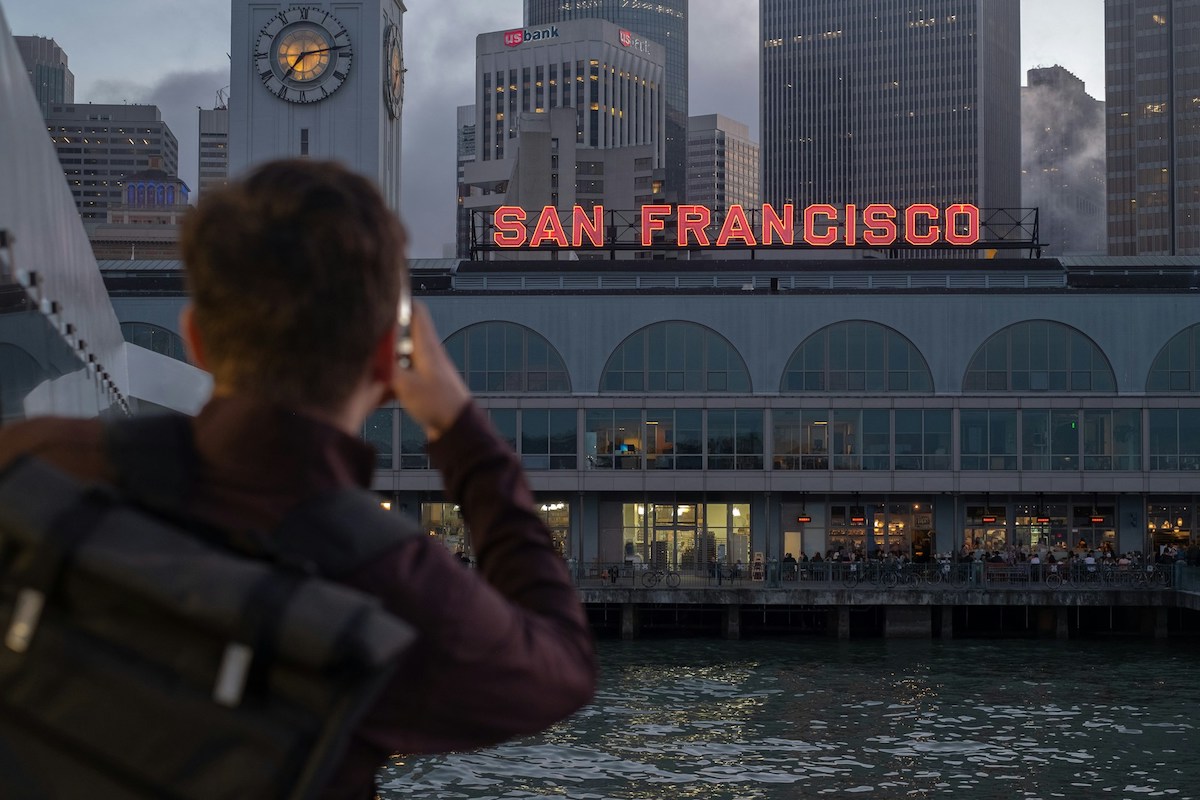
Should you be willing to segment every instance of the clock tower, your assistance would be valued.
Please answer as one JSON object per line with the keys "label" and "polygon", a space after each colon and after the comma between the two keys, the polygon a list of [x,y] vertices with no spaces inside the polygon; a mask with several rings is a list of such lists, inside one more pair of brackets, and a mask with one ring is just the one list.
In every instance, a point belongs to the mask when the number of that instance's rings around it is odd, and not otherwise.
{"label": "clock tower", "polygon": [[279,158],[302,156],[336,160],[374,180],[394,211],[399,209],[400,185],[401,120],[404,80],[402,21],[405,8],[402,0],[300,0],[296,2],[232,0],[232,30],[229,150],[230,176],[235,177],[258,163]]}

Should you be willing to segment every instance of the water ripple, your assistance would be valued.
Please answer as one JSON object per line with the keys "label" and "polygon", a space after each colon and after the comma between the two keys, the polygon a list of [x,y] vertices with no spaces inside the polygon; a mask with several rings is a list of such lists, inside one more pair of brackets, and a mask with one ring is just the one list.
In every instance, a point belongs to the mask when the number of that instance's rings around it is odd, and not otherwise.
{"label": "water ripple", "polygon": [[601,648],[603,683],[592,705],[544,735],[478,752],[404,759],[380,773],[381,798],[434,797],[450,800],[521,800],[525,798],[568,798],[572,800],[786,800],[802,796],[864,796],[886,800],[939,797],[977,800],[1171,797],[1196,798],[1200,762],[1191,715],[1200,697],[1193,675],[1194,651],[1099,643],[991,642],[806,642],[682,642],[610,643]]}

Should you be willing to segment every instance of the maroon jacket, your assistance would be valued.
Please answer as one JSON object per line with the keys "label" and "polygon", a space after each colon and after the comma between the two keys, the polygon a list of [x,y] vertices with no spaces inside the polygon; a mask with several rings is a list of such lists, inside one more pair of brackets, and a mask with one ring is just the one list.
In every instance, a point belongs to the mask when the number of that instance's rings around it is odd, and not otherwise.
{"label": "maroon jacket", "polygon": [[[479,747],[539,731],[586,705],[594,691],[596,671],[592,641],[575,589],[543,523],[533,510],[532,498],[515,455],[497,438],[481,411],[471,404],[442,437],[428,447],[432,462],[442,473],[448,498],[460,505],[478,558],[479,571],[468,569],[433,536],[413,536],[345,581],[381,598],[386,607],[416,627],[420,635],[377,704],[361,723],[327,796],[369,798],[375,771],[393,754],[418,754]],[[189,509],[200,518],[231,529],[273,529],[292,505],[320,491],[353,485],[368,486],[374,467],[374,451],[362,442],[322,422],[291,411],[238,398],[213,399],[193,421],[200,466]],[[102,422],[43,417],[0,429],[0,469],[23,452],[37,455],[83,478],[113,482],[114,474],[104,452]]]}

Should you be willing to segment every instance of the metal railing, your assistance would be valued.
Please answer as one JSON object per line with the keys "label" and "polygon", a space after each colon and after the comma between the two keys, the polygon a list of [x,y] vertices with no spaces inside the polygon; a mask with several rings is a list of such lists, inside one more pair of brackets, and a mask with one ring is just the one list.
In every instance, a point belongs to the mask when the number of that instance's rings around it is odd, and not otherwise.
{"label": "metal railing", "polygon": [[726,564],[698,567],[612,562],[600,562],[572,566],[575,585],[588,589],[731,589],[744,588],[778,590],[843,588],[850,589],[907,589],[940,590],[963,589],[1007,590],[1028,589],[1049,591],[1070,590],[1163,590],[1176,588],[1200,593],[1200,568],[1174,564],[1088,564],[1078,561],[1049,564],[975,562],[908,564],[881,561],[784,563],[772,561],[759,564]]}

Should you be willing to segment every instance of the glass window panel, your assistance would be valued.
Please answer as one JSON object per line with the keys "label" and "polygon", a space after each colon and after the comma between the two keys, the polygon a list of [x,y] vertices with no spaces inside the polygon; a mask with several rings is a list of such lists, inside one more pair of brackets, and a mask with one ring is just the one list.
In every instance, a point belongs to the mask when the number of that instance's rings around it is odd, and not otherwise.
{"label": "glass window panel", "polygon": [[505,441],[513,451],[517,452],[517,409],[489,409],[488,414],[491,421],[501,439]]}
{"label": "glass window panel", "polygon": [[523,409],[521,416],[521,454],[548,454],[548,425],[549,409]]}
{"label": "glass window panel", "polygon": [[733,409],[726,410],[709,410],[708,415],[708,453],[724,455],[734,453],[734,432],[735,414]]}
{"label": "glass window panel", "polygon": [[395,409],[383,408],[372,412],[364,422],[362,438],[376,450],[376,467],[382,469],[393,469],[393,429],[395,417]]}

